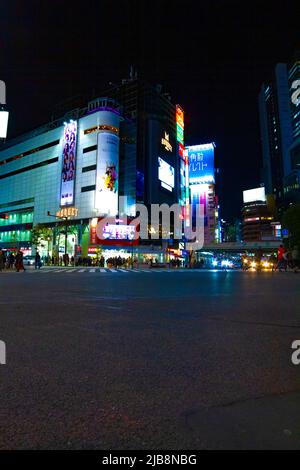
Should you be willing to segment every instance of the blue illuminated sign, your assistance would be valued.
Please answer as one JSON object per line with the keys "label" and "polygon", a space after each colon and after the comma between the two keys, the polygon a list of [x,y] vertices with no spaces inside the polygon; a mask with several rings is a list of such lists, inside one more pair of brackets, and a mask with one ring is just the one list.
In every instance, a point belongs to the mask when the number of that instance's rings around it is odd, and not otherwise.
{"label": "blue illuminated sign", "polygon": [[213,183],[215,182],[214,171],[214,146],[211,142],[210,144],[206,144],[186,147],[188,151],[189,171],[189,180],[190,184]]}

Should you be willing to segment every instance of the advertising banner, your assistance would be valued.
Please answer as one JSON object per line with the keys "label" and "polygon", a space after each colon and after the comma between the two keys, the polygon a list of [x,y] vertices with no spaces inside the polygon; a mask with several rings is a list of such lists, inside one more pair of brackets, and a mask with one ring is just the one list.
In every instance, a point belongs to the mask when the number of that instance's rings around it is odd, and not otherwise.
{"label": "advertising banner", "polygon": [[105,217],[107,218],[93,219],[90,226],[90,245],[113,245],[130,246],[138,244],[138,223],[136,222],[131,225],[122,220],[121,223],[114,218]]}
{"label": "advertising banner", "polygon": [[118,184],[119,162],[119,138],[118,136],[108,132],[99,132],[98,137],[97,164],[96,179],[95,202],[95,208],[102,214],[115,216],[118,212]]}
{"label": "advertising banner", "polygon": [[214,144],[202,144],[204,145],[191,146],[187,147],[188,152],[189,168],[189,184],[211,183],[215,183],[214,170]]}
{"label": "advertising banner", "polygon": [[60,205],[63,206],[73,205],[74,201],[74,185],[75,181],[76,159],[77,128],[77,124],[75,121],[71,121],[65,124],[64,131],[63,144],[62,167],[61,184],[61,188]]}
{"label": "advertising banner", "polygon": [[161,182],[162,187],[170,191],[172,191],[175,185],[175,175],[174,168],[165,161],[162,158],[158,157],[158,177]]}

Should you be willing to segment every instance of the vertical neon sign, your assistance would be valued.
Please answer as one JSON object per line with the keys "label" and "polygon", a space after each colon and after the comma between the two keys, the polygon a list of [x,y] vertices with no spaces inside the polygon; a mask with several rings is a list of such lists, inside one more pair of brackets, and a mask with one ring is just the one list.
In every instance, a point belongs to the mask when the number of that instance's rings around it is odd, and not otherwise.
{"label": "vertical neon sign", "polygon": [[181,204],[183,205],[184,219],[186,227],[190,227],[189,206],[189,170],[188,155],[184,147],[184,112],[182,108],[178,105],[176,105],[176,131],[179,150],[180,161],[181,173],[185,175],[183,182],[181,193]]}
{"label": "vertical neon sign", "polygon": [[77,129],[77,123],[71,120],[69,123],[65,123],[64,132],[63,142],[62,165],[61,183],[61,187],[60,206],[66,206],[74,204],[74,186],[75,180],[76,158]]}
{"label": "vertical neon sign", "polygon": [[177,141],[184,145],[184,112],[180,106],[178,105],[176,105],[176,127]]}

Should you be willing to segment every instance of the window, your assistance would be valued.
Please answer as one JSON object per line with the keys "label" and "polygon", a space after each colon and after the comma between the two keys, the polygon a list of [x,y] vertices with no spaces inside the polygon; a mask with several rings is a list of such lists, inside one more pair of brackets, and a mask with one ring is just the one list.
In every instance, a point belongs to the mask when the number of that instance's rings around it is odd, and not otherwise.
{"label": "window", "polygon": [[97,150],[97,145],[92,145],[94,146],[87,147],[83,149],[83,153],[87,153],[92,151]]}
{"label": "window", "polygon": [[2,179],[19,174],[25,172],[44,166],[54,163],[58,161],[58,157],[57,157],[35,164],[16,170],[10,172],[2,175],[0,175],[0,179]]}
{"label": "window", "polygon": [[56,140],[49,143],[33,149],[27,151],[17,155],[10,157],[7,158],[7,159],[0,161],[0,165],[3,165],[16,160],[24,157],[51,147],[59,144],[60,142],[60,140]]}
{"label": "window", "polygon": [[86,192],[95,190],[96,186],[94,185],[89,185],[91,186],[86,186],[81,188],[81,192]]}
{"label": "window", "polygon": [[96,170],[96,164],[92,165],[86,167],[83,167],[82,170],[83,173],[88,172],[94,170]]}

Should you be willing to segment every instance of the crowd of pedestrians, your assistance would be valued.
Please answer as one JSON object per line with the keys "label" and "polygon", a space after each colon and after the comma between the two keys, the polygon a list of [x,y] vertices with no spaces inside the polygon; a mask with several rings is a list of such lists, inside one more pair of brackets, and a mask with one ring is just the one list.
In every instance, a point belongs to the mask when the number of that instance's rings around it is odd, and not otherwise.
{"label": "crowd of pedestrians", "polygon": [[295,272],[299,272],[300,266],[300,259],[298,246],[295,246],[292,250],[290,249],[284,248],[283,245],[280,245],[277,256],[277,262],[274,267],[274,271],[278,270],[279,271],[284,271],[291,270]]}
{"label": "crowd of pedestrians", "polygon": [[11,253],[11,252],[7,254],[4,250],[0,249],[0,272],[4,270],[4,269],[9,270],[13,270],[14,268],[17,272],[22,271],[26,271],[25,266],[24,268],[23,253],[20,249],[15,254]]}

